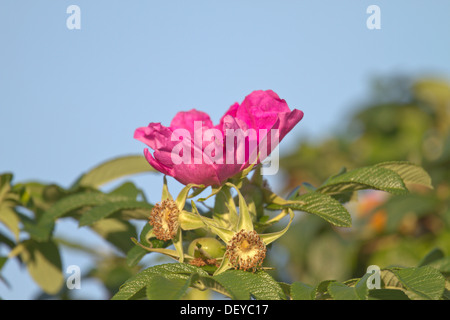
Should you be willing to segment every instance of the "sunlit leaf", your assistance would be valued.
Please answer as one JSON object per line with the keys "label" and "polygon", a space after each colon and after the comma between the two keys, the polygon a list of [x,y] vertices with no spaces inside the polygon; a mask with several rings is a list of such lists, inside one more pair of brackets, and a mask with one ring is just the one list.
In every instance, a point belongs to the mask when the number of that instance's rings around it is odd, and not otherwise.
{"label": "sunlit leaf", "polygon": [[381,167],[371,166],[373,167],[365,167],[352,170],[335,176],[329,179],[315,191],[330,195],[353,191],[368,189],[380,190],[396,194],[404,194],[408,192],[408,190],[399,174],[392,170]]}
{"label": "sunlit leaf", "polygon": [[107,183],[119,178],[130,175],[148,172],[157,172],[146,160],[144,156],[140,155],[131,155],[116,158],[105,162],[97,166],[81,176],[74,185],[94,187],[97,188]]}
{"label": "sunlit leaf", "polygon": [[49,294],[56,294],[60,289],[63,284],[64,280],[62,272],[62,265],[58,247],[52,242],[39,242],[31,240],[27,240],[22,243],[23,249],[20,253],[20,256],[26,266],[28,271],[33,279],[42,289],[44,291]]}
{"label": "sunlit leaf", "polygon": [[334,225],[342,227],[351,227],[351,216],[347,210],[340,202],[325,194],[317,192],[311,192],[301,195],[295,199],[301,202],[282,205],[271,205],[267,208],[274,209],[278,209],[289,208],[293,210],[314,214],[333,224]]}
{"label": "sunlit leaf", "polygon": [[232,293],[233,297],[238,300],[246,300],[253,296],[255,299],[270,300],[282,300],[286,298],[284,293],[280,286],[272,277],[262,270],[254,273],[238,270],[229,270],[213,277],[217,281],[227,290]]}
{"label": "sunlit leaf", "polygon": [[445,279],[439,271],[429,266],[424,266],[417,268],[406,268],[393,271],[397,278],[405,288],[405,292],[408,297],[412,299],[429,300],[437,300],[441,298],[445,288]]}
{"label": "sunlit leaf", "polygon": [[431,178],[429,175],[422,167],[409,162],[403,161],[392,161],[390,162],[385,162],[377,164],[376,167],[382,167],[393,171],[397,173],[401,177],[403,181],[407,186],[413,184],[421,185],[433,189]]}
{"label": "sunlit leaf", "polygon": [[189,279],[192,273],[199,273],[199,275],[208,276],[206,272],[197,267],[182,263],[170,263],[154,266],[146,269],[138,273],[123,284],[120,289],[112,298],[114,300],[125,300],[142,298],[146,296],[146,288],[147,286],[155,275],[164,277],[169,280],[183,280],[185,281]]}

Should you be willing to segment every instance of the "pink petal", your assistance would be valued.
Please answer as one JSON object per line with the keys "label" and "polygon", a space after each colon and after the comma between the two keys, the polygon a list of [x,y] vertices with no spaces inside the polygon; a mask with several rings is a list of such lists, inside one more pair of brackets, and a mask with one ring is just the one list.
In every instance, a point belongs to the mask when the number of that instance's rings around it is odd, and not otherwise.
{"label": "pink petal", "polygon": [[197,124],[202,126],[204,128],[210,128],[214,126],[208,114],[204,112],[193,109],[186,112],[178,112],[171,122],[170,127],[173,130],[180,128],[187,129],[193,136],[195,127],[195,122],[202,122]]}

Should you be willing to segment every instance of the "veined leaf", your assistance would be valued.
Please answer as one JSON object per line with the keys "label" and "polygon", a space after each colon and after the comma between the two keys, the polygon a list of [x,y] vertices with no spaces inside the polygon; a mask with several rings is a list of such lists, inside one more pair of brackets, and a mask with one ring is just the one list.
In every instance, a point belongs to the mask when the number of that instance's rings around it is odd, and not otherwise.
{"label": "veined leaf", "polygon": [[182,280],[187,281],[193,273],[197,273],[201,276],[208,276],[208,274],[200,268],[182,263],[171,263],[167,264],[164,264],[151,267],[144,270],[135,275],[122,285],[118,292],[111,298],[114,300],[125,300],[143,298],[146,294],[146,288],[151,282],[154,276],[160,276],[170,280]]}
{"label": "veined leaf", "polygon": [[131,155],[116,158],[102,163],[80,177],[74,185],[94,187],[97,188],[104,184],[119,178],[130,175],[147,172],[157,172],[146,160],[144,156],[140,155]]}
{"label": "veined leaf", "polygon": [[260,271],[253,273],[240,270],[229,270],[213,277],[223,287],[237,300],[246,300],[253,296],[255,299],[270,300],[282,300],[286,298],[282,289],[278,283],[268,274],[264,271]]}
{"label": "veined leaf", "polygon": [[[97,221],[105,218],[115,213],[124,210],[141,209],[152,210],[153,206],[145,202],[136,201],[130,200],[124,200],[126,201],[109,202],[95,207],[84,213],[81,217],[79,221],[79,225],[82,226],[89,225]],[[147,217],[150,213],[150,210],[147,215]]]}
{"label": "veined leaf", "polygon": [[406,185],[415,184],[421,185],[433,189],[431,178],[429,175],[422,167],[409,162],[403,161],[393,161],[391,162],[385,162],[377,164],[376,167],[382,167],[396,172],[403,180]]}
{"label": "veined leaf", "polygon": [[293,210],[301,211],[317,215],[336,226],[345,227],[351,227],[351,216],[347,210],[340,202],[325,194],[317,192],[310,192],[300,196],[295,199],[299,203],[291,203],[283,205],[271,205],[267,208],[274,209],[280,209],[289,208]]}
{"label": "veined leaf", "polygon": [[417,268],[406,268],[393,271],[397,278],[402,284],[404,286],[406,295],[411,299],[430,300],[437,300],[441,298],[445,288],[445,279],[439,271],[429,266],[424,266]]}
{"label": "veined leaf", "polygon": [[365,167],[356,169],[332,177],[315,191],[331,195],[367,189],[381,190],[395,194],[406,194],[408,191],[400,175],[394,171],[386,168],[380,167],[372,166],[370,167]]}
{"label": "veined leaf", "polygon": [[149,281],[146,287],[146,295],[149,300],[178,300],[182,298],[186,293],[190,286],[192,282],[194,274],[187,279],[167,279],[166,277],[155,275],[149,278]]}

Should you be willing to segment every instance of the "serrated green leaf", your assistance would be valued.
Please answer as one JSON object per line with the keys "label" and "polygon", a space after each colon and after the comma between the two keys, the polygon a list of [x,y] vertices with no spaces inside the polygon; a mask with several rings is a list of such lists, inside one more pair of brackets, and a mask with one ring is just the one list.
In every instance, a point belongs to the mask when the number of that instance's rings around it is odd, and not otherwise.
{"label": "serrated green leaf", "polygon": [[132,155],[115,158],[102,163],[80,177],[74,185],[75,186],[87,186],[97,188],[104,184],[105,184],[119,178],[130,175],[147,172],[157,172],[146,160],[144,156],[140,155]]}
{"label": "serrated green leaf", "polygon": [[231,293],[236,300],[246,300],[252,298],[264,300],[281,300],[285,299],[285,295],[279,284],[268,274],[264,271],[261,270],[254,273],[238,270],[229,270],[213,277],[217,281],[229,292]]}
{"label": "serrated green leaf", "polygon": [[388,289],[404,289],[404,288],[402,284],[398,279],[394,272],[395,268],[391,268],[389,269],[384,269],[380,270],[380,276],[383,284],[382,287]]}
{"label": "serrated green leaf", "polygon": [[421,185],[433,189],[431,178],[429,175],[422,167],[412,163],[404,161],[393,161],[387,162],[380,163],[375,166],[382,167],[396,172],[402,179],[406,185],[415,184]]}
{"label": "serrated green leaf", "polygon": [[445,279],[439,271],[429,266],[425,266],[417,268],[406,268],[393,271],[393,272],[404,287],[406,295],[411,299],[415,300],[417,299],[424,300],[437,300],[441,298],[445,288]]}
{"label": "serrated green leaf", "polygon": [[356,191],[366,189],[371,189],[384,191],[396,194],[404,194],[408,192],[408,190],[399,174],[392,170],[381,167],[372,166],[368,167],[358,168],[330,178],[321,186],[316,191],[321,193],[333,195],[348,192]]}
{"label": "serrated green leaf", "polygon": [[336,226],[345,227],[351,227],[351,216],[347,210],[340,202],[325,194],[320,193],[316,192],[312,192],[301,195],[295,199],[304,203],[304,204],[299,203],[287,204],[278,207],[281,208],[289,208],[293,210],[301,211],[317,215]]}
{"label": "serrated green leaf", "polygon": [[119,290],[112,298],[114,300],[123,300],[138,299],[146,296],[146,287],[150,282],[154,276],[162,276],[169,280],[182,280],[186,281],[193,273],[197,273],[201,276],[208,276],[208,274],[200,268],[182,263],[171,263],[154,266],[146,269],[140,272],[131,278],[122,285]]}

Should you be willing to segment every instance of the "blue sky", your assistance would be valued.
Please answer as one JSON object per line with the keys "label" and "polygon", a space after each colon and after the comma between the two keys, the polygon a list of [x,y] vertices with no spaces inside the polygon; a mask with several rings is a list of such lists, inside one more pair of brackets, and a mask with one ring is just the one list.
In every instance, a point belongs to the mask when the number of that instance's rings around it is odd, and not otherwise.
{"label": "blue sky", "polygon": [[[450,2],[445,0],[353,1],[349,0],[241,1],[113,1],[95,0],[50,1],[1,0],[0,8],[0,172],[9,171],[14,173],[15,181],[36,180],[68,186],[84,171],[107,159],[120,155],[141,153],[145,145],[133,139],[134,129],[152,122],[161,122],[168,125],[178,111],[195,108],[209,113],[215,124],[232,103],[242,101],[247,94],[258,89],[272,89],[292,107],[305,112],[304,118],[280,145],[280,153],[287,153],[297,140],[322,138],[340,128],[354,108],[370,90],[370,81],[375,78],[400,74],[414,77],[433,76],[450,79],[450,18]],[[35,291],[31,280],[11,262],[4,269],[4,277],[11,279],[12,291],[0,283],[0,296],[4,298],[30,299]],[[135,179],[154,203],[160,198],[161,180],[158,176],[146,176]],[[381,11],[381,30],[369,30],[366,26],[367,6],[377,4]],[[67,7],[74,4],[81,8],[81,30],[70,30],[66,27]],[[81,257],[69,253],[64,255],[63,265],[88,263]],[[78,237],[87,231],[68,225],[66,233]],[[175,192],[181,185],[170,180]]]}

